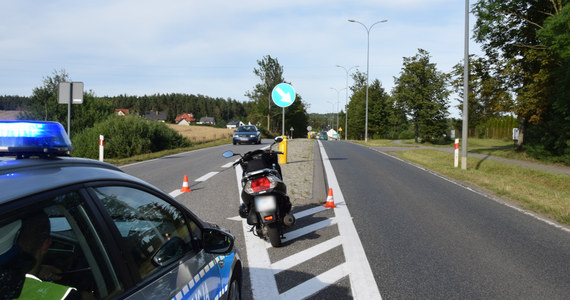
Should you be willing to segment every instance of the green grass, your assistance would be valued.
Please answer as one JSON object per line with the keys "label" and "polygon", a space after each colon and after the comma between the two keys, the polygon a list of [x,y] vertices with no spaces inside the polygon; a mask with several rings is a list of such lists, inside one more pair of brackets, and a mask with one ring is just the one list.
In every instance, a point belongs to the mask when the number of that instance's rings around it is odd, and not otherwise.
{"label": "green grass", "polygon": [[453,155],[435,150],[423,149],[411,151],[401,151],[394,153],[399,157],[423,166],[450,178],[479,186],[497,195],[513,201],[522,208],[542,214],[563,224],[570,225],[570,177],[565,175],[557,175],[489,160],[469,158],[467,170],[453,167]]}

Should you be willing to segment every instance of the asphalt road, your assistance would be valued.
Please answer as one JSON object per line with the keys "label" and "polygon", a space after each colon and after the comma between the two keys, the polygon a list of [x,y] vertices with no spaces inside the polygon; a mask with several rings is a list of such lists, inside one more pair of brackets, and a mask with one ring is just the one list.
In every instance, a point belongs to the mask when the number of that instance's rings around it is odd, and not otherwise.
{"label": "asphalt road", "polygon": [[383,299],[568,299],[570,292],[570,233],[416,167],[363,146],[343,142],[323,141],[368,258]]}

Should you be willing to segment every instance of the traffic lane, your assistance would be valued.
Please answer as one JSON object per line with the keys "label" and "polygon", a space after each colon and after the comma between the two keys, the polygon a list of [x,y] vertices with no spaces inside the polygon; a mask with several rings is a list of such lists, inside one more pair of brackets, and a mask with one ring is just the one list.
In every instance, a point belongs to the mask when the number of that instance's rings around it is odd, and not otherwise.
{"label": "traffic lane", "polygon": [[381,294],[388,298],[418,298],[422,297],[455,298],[459,296],[477,298],[512,298],[516,297],[533,298],[564,298],[570,291],[570,277],[567,271],[570,267],[570,239],[568,233],[415,167],[362,146],[343,142],[324,142],[325,147],[338,178],[380,289]]}
{"label": "traffic lane", "polygon": [[211,172],[219,172],[222,166],[234,161],[239,157],[229,159],[222,157],[222,153],[229,150],[237,153],[241,153],[268,146],[272,140],[263,140],[261,145],[248,145],[234,146],[231,143],[214,147],[195,150],[172,155],[122,166],[121,169],[127,173],[140,178],[154,185],[167,193],[181,189],[184,177],[184,174],[188,176],[190,189],[195,188],[199,188],[199,182],[194,181]]}

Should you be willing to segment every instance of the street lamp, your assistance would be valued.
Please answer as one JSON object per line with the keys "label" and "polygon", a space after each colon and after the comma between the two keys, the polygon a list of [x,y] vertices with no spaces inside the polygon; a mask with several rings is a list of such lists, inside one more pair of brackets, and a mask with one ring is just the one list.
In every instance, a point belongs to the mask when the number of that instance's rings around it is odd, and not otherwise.
{"label": "street lamp", "polygon": [[339,95],[340,91],[344,90],[346,88],[340,89],[341,90],[331,87],[329,88],[337,92],[337,108],[336,112],[337,116],[337,124],[336,129],[338,133],[339,123],[339,115],[338,117],[339,109],[339,104],[340,100],[339,99]]}
{"label": "street lamp", "polygon": [[370,31],[375,24],[388,22],[386,21],[388,20],[382,20],[374,23],[369,27],[358,21],[350,19],[349,22],[358,23],[360,24],[366,29],[367,33],[367,68],[366,95],[366,100],[365,121],[365,142],[367,142],[368,138],[368,99],[369,77],[369,39]]}
{"label": "street lamp", "polygon": [[345,67],[338,65],[335,66],[338,67],[339,67],[344,69],[346,73],[346,89],[345,87],[346,92],[346,96],[345,113],[345,142],[347,139],[348,134],[347,129],[348,109],[347,104],[348,106],[348,83],[349,71],[354,68],[356,68],[359,66],[354,66],[347,69]]}

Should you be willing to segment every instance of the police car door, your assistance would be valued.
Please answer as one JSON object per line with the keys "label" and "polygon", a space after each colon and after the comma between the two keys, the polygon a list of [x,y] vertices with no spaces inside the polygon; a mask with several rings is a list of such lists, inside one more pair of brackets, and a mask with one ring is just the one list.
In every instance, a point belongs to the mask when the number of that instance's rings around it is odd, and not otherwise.
{"label": "police car door", "polygon": [[135,276],[137,287],[144,286],[132,294],[131,299],[217,299],[221,294],[221,284],[220,273],[215,256],[206,252],[196,243],[192,242],[193,238],[201,236],[201,230],[188,214],[168,201],[148,192],[134,187],[122,186],[99,186],[92,189],[109,214],[119,232],[123,253]]}

